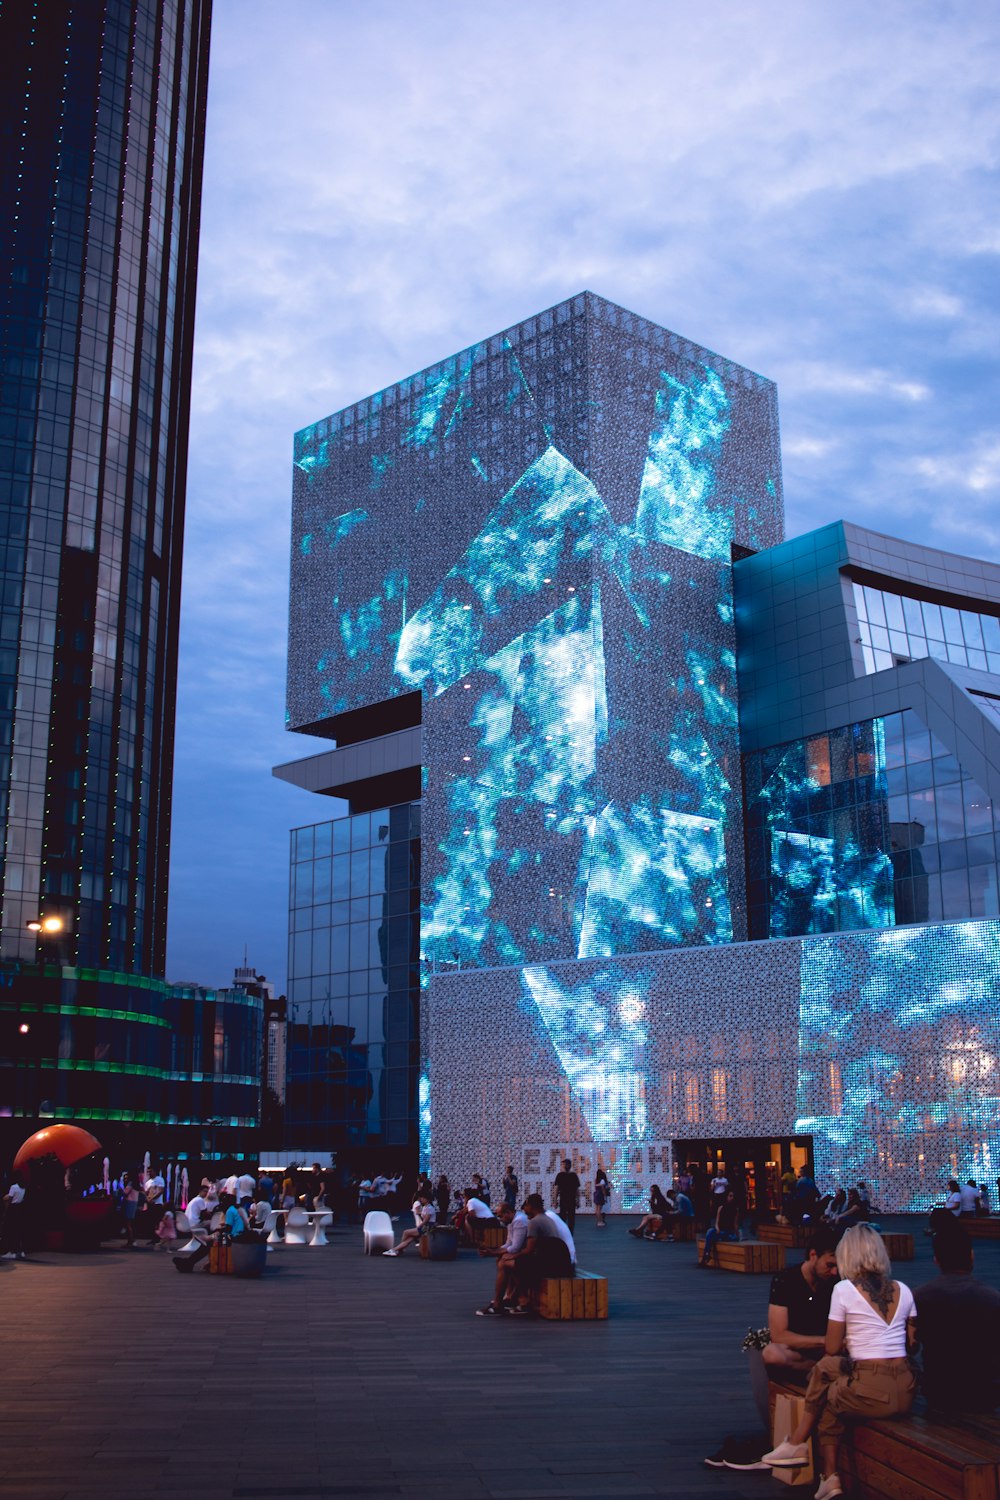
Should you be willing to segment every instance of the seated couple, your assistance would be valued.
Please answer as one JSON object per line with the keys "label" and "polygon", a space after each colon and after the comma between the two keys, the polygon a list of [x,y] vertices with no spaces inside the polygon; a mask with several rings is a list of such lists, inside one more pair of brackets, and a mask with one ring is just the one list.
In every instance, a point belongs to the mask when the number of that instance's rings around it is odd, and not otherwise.
{"label": "seated couple", "polygon": [[[1000,1397],[1000,1294],[972,1278],[972,1249],[967,1235],[958,1226],[943,1226],[933,1239],[939,1277],[913,1294],[905,1284],[894,1280],[882,1237],[867,1223],[850,1228],[836,1243],[834,1270],[819,1230],[804,1265],[774,1278],[769,1316],[773,1340],[762,1353],[771,1374],[808,1373],[803,1419],[787,1439],[758,1459],[723,1451],[707,1463],[718,1468],[802,1467],[808,1460],[811,1435],[818,1430],[823,1470],[815,1500],[829,1500],[843,1493],[837,1470],[838,1452],[846,1422],[905,1415],[911,1408],[918,1383],[913,1362],[919,1324],[923,1358],[922,1382],[931,1415],[993,1410]],[[822,1339],[814,1331],[791,1338],[792,1325],[816,1324],[823,1301],[829,1305]],[[776,1295],[791,1294],[785,1316],[773,1302]],[[814,1288],[811,1295],[794,1284],[795,1276]]]}
{"label": "seated couple", "polygon": [[657,1239],[671,1241],[674,1236],[674,1226],[678,1218],[694,1218],[693,1204],[687,1194],[680,1190],[669,1189],[664,1196],[658,1185],[654,1184],[650,1192],[650,1210],[635,1227],[627,1231],[633,1237],[651,1240]]}
{"label": "seated couple", "polygon": [[511,1315],[526,1316],[530,1313],[531,1295],[545,1278],[570,1278],[575,1274],[576,1252],[573,1238],[565,1222],[552,1210],[546,1211],[541,1195],[533,1194],[527,1197],[522,1210],[516,1212],[505,1204],[497,1209],[497,1216],[507,1227],[507,1236],[503,1246],[497,1251],[480,1250],[480,1255],[492,1255],[498,1260],[493,1298],[486,1306],[477,1310],[477,1316]]}

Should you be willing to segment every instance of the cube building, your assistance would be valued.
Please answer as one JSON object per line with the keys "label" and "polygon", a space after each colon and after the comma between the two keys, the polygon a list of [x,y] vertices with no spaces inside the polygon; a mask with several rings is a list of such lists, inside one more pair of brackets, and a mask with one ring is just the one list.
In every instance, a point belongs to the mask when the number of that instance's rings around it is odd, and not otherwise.
{"label": "cube building", "polygon": [[275,773],[350,810],[293,832],[287,1095],[290,1146],[341,1151],[362,1166],[393,1158],[447,1172],[453,1183],[514,1163],[524,1188],[544,1187],[567,1154],[585,1180],[604,1164],[628,1209],[681,1160],[744,1170],[758,1204],[771,1207],[782,1168],[812,1162],[823,1180],[870,1181],[883,1207],[923,1206],[952,1172],[993,1179],[997,1168],[1000,929],[993,801],[1000,792],[1000,569],[838,524],[785,542],[776,389],[768,380],[587,292],[297,434],[295,453],[287,725],[327,743]]}

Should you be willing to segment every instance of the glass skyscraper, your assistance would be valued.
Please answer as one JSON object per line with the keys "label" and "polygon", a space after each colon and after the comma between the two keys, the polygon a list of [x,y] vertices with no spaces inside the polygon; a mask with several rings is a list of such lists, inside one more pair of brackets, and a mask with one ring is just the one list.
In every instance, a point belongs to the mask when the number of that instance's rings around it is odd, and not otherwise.
{"label": "glass skyscraper", "polygon": [[[169,1081],[176,1067],[142,1042],[151,1019],[173,1005],[159,981],[165,965],[168,859],[182,541],[211,0],[47,0],[45,6],[0,0],[0,203],[5,231],[0,247],[0,569],[0,809],[4,832],[0,884],[0,1116],[166,1120],[197,1117],[199,1108],[149,1089],[139,1103],[94,1074],[135,1072]],[[135,1040],[104,1034],[103,1021],[135,1030]],[[183,1027],[181,1005],[164,1024]]]}
{"label": "glass skyscraper", "polygon": [[207,78],[210,0],[54,0],[44,6],[0,3],[0,205],[6,230],[0,256],[3,376],[0,397],[0,524],[3,528],[0,634],[0,807],[5,827],[0,950],[3,959],[34,960],[37,938],[25,924],[45,914],[63,919],[62,959],[82,965],[150,975],[163,972],[179,596],[199,208]]}

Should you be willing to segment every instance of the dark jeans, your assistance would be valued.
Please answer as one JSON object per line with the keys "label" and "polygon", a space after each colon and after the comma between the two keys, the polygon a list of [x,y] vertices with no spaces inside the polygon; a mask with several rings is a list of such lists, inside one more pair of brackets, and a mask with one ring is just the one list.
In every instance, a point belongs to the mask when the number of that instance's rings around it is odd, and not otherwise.
{"label": "dark jeans", "polygon": [[559,1200],[557,1212],[569,1229],[571,1234],[575,1231],[576,1206],[575,1201],[571,1203]]}

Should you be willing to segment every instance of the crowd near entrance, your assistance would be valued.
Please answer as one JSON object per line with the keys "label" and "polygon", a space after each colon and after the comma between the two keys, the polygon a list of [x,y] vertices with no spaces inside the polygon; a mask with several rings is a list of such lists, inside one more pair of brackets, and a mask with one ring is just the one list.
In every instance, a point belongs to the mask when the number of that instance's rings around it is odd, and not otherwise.
{"label": "crowd near entrance", "polygon": [[747,1213],[764,1222],[775,1219],[782,1209],[782,1199],[789,1179],[795,1180],[804,1166],[808,1178],[813,1179],[813,1141],[810,1135],[689,1140],[674,1140],[673,1153],[678,1173],[689,1175],[692,1181],[691,1193],[696,1215],[701,1221],[709,1211],[712,1182],[723,1178],[740,1190]]}

